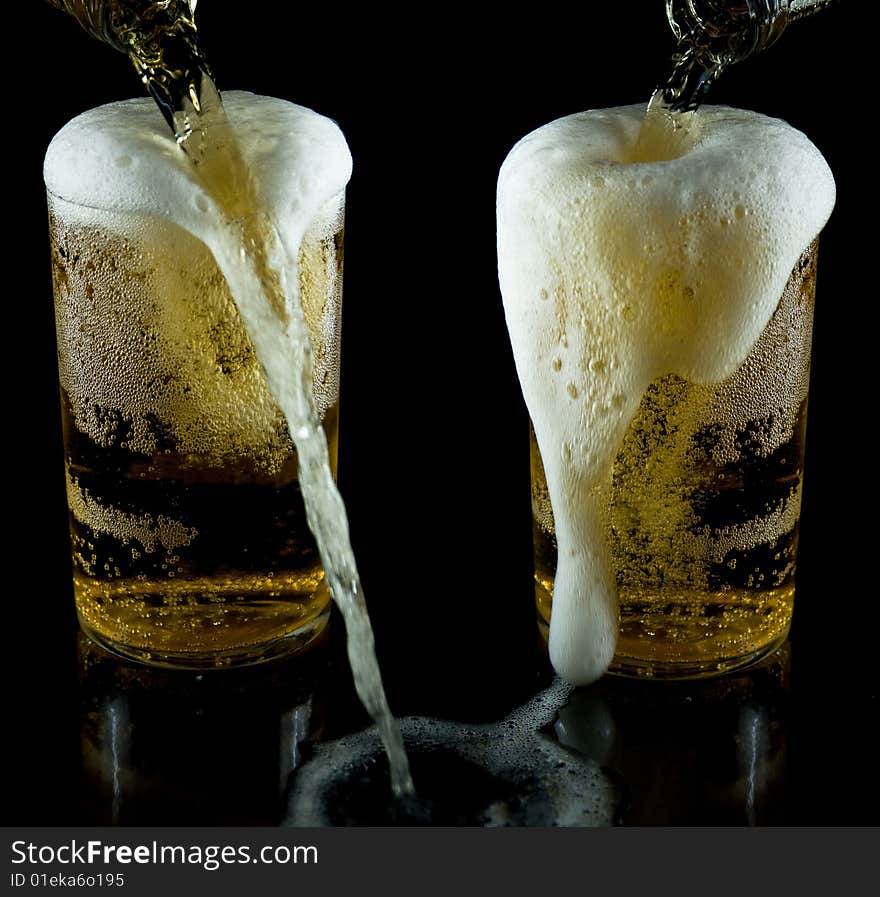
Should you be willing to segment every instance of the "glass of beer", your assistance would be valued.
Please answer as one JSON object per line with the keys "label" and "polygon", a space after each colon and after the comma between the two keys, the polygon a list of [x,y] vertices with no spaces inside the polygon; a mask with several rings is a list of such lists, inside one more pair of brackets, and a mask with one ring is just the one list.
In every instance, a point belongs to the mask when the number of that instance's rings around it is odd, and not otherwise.
{"label": "glass of beer", "polygon": [[[155,665],[201,668],[254,663],[302,648],[320,633],[329,615],[329,594],[298,486],[296,450],[211,249],[212,209],[150,99],[101,106],[73,120],[53,139],[44,164],[48,199],[75,600],[81,626],[94,639],[121,655]],[[344,197],[352,160],[336,123],[285,101],[233,92],[223,96],[228,114],[285,244],[298,262],[300,293],[312,339],[315,401],[322,416],[333,466],[337,449]]]}
{"label": "glass of beer", "polygon": [[826,163],[806,137],[779,120],[725,107],[702,107],[688,132],[658,134],[653,148],[640,137],[644,106],[584,112],[546,125],[519,142],[504,164],[499,181],[498,226],[500,280],[517,368],[531,419],[531,461],[537,613],[557,671],[577,684],[591,681],[606,671],[656,678],[699,677],[747,666],[783,643],[792,619],[818,235],[834,204],[834,182]]}

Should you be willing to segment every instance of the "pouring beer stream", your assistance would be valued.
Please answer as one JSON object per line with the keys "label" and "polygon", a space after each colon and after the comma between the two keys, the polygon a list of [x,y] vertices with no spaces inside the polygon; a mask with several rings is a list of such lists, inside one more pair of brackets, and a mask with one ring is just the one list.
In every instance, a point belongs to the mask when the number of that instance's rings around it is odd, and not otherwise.
{"label": "pouring beer stream", "polygon": [[[311,339],[300,301],[296,246],[284,241],[261,199],[259,185],[243,159],[198,39],[194,20],[195,0],[48,0],[53,5],[73,15],[89,33],[127,54],[168,122],[201,187],[215,204],[220,226],[211,249],[226,280],[266,378],[267,385],[284,416],[298,453],[298,475],[309,525],[316,539],[332,597],[346,621],[348,655],[357,693],[376,724],[389,761],[392,792],[398,799],[415,795],[399,727],[389,709],[375,655],[374,640],[352,547],[344,505],[332,476],[326,439],[314,401]],[[298,242],[308,222],[299,222],[292,239]]]}

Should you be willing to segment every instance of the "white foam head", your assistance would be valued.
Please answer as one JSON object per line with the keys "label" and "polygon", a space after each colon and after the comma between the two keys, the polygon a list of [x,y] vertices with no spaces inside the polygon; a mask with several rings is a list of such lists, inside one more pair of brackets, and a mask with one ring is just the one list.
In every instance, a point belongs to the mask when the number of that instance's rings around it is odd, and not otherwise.
{"label": "white foam head", "polygon": [[[77,204],[98,210],[164,216],[199,237],[213,224],[210,200],[196,180],[190,162],[178,146],[151,98],[140,98],[105,105],[79,115],[58,132],[48,148],[43,175],[50,193]],[[294,219],[309,222],[326,201],[343,190],[352,173],[351,155],[337,123],[308,109],[280,99],[231,90],[223,94],[224,107],[235,132],[245,161],[258,178],[270,213],[286,233]]]}
{"label": "white foam head", "polygon": [[588,683],[603,673],[614,654],[617,626],[616,587],[608,556],[604,520],[612,464],[624,434],[647,386],[660,375],[676,374],[696,382],[718,382],[731,375],[744,360],[771,317],[795,262],[821,230],[834,205],[835,187],[828,165],[807,138],[784,122],[749,112],[723,107],[702,107],[694,128],[695,142],[672,159],[665,146],[662,160],[631,162],[644,114],[644,105],[579,113],[553,122],[528,135],[515,146],[501,168],[497,199],[499,277],[518,373],[543,459],[554,515],[559,549],[550,637],[551,658],[558,672],[573,683]]}

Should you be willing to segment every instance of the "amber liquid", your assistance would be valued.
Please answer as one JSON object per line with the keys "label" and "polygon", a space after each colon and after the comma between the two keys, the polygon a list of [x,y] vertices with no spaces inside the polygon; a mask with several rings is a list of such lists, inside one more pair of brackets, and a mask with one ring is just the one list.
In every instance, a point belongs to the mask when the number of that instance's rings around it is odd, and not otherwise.
{"label": "amber liquid", "polygon": [[[283,417],[272,397],[226,285],[205,245],[171,224],[158,222],[149,230],[106,214],[107,228],[84,225],[70,205],[53,198],[51,227],[75,597],[82,626],[111,650],[155,664],[208,667],[259,661],[307,644],[326,623],[330,599],[315,541],[308,525],[298,479],[297,454]],[[339,316],[341,300],[342,229],[339,209],[306,234],[300,255],[301,294],[315,345],[315,390],[334,474],[337,454]]]}
{"label": "amber liquid", "polygon": [[[645,393],[615,459],[606,528],[617,580],[620,621],[617,651],[610,671],[638,676],[695,677],[741,667],[766,655],[783,641],[789,629],[793,608],[815,274],[815,243],[796,265],[773,318],[739,371],[719,385],[694,384],[672,374],[656,379]],[[549,627],[557,554],[553,516],[539,450],[532,430],[531,443],[536,603],[542,631]]]}
{"label": "amber liquid", "polygon": [[[269,481],[243,464],[219,474],[193,465],[193,458],[172,454],[146,459],[121,450],[102,449],[73,430],[68,403],[63,401],[67,431],[68,490],[71,507],[70,521],[76,605],[83,628],[107,646],[151,663],[214,666],[255,661],[292,650],[291,641],[305,644],[324,627],[330,599],[314,540],[308,528],[296,474],[296,456],[290,457],[277,477]],[[326,422],[329,440],[335,443],[336,415]]]}

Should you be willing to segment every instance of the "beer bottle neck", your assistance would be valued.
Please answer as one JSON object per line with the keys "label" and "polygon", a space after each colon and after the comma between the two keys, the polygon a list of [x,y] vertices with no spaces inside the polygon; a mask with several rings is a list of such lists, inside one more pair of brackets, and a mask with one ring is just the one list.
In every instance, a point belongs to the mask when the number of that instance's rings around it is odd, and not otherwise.
{"label": "beer bottle neck", "polygon": [[790,22],[805,18],[831,5],[837,0],[666,0],[667,16],[677,39],[681,40],[689,35],[711,46],[715,44],[716,51],[726,50],[732,61],[738,61],[771,45],[781,34]]}
{"label": "beer bottle neck", "polygon": [[667,17],[678,44],[673,60],[673,71],[662,90],[663,105],[675,112],[689,111],[699,106],[709,87],[727,67],[769,47],[780,37],[790,22],[803,18],[831,5],[836,0],[666,0]]}
{"label": "beer bottle neck", "polygon": [[805,18],[832,5],[837,0],[751,0],[755,7],[766,6],[768,11],[765,16],[761,35],[754,52],[758,52],[772,45],[781,35],[789,23]]}
{"label": "beer bottle neck", "polygon": [[101,0],[47,0],[49,4],[73,16],[90,35],[114,47],[118,50],[125,52],[125,47],[118,42],[110,25],[109,4]]}
{"label": "beer bottle neck", "polygon": [[216,110],[220,103],[206,58],[200,48],[193,16],[197,0],[47,0],[55,7],[73,16],[88,33],[129,56],[146,88],[156,101],[163,115],[181,142],[187,139],[193,128],[193,116]]}

